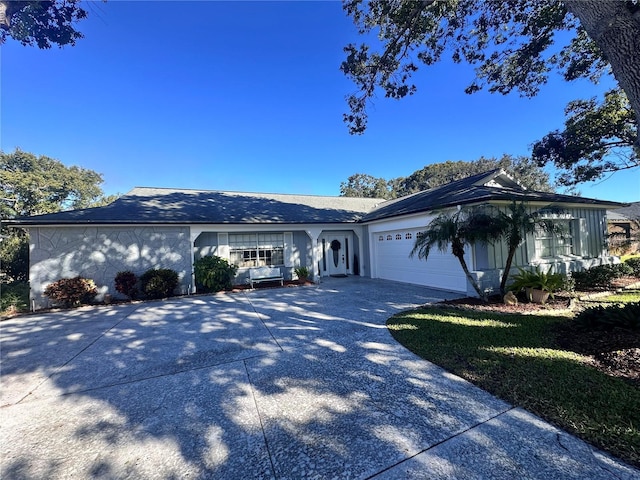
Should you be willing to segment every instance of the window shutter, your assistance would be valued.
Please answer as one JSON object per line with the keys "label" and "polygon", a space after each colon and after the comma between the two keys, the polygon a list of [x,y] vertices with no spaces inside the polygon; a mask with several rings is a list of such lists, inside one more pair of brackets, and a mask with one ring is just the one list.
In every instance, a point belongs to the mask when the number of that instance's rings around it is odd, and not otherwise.
{"label": "window shutter", "polygon": [[230,251],[229,246],[228,233],[218,233],[218,244],[217,255],[222,258],[229,260],[230,258]]}
{"label": "window shutter", "polygon": [[574,254],[583,257],[589,257],[589,248],[587,223],[586,218],[579,218],[574,220],[573,229]]}
{"label": "window shutter", "polygon": [[293,249],[293,236],[292,232],[284,232],[284,257],[285,267],[294,267]]}
{"label": "window shutter", "polygon": [[527,264],[536,259],[539,258],[539,253],[536,249],[535,233],[531,234],[531,233],[526,235],[525,241],[526,249],[526,262]]}

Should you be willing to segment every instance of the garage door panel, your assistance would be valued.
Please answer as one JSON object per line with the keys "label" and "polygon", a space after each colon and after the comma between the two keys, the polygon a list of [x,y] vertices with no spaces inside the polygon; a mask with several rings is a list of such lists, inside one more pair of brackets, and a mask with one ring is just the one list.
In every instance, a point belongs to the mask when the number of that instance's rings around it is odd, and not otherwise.
{"label": "garage door panel", "polygon": [[[409,256],[414,244],[414,240],[419,230],[401,230],[378,233],[374,234],[372,240],[376,244],[375,257],[377,277],[385,279],[428,286],[462,292],[466,292],[466,277],[457,259],[449,252],[444,253],[432,248],[427,261],[419,259],[417,255],[413,257]],[[406,238],[406,233],[411,233],[411,239]],[[402,236],[400,240],[396,240],[398,235]],[[383,241],[378,240],[382,235]]]}

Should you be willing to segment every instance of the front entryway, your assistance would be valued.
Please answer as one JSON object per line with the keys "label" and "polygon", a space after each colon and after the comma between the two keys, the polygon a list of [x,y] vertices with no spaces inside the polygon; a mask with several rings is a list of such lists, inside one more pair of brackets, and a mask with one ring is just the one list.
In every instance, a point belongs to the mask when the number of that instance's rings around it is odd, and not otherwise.
{"label": "front entryway", "polygon": [[345,276],[352,273],[353,263],[352,254],[353,256],[353,235],[348,232],[338,232],[334,233],[327,233],[322,236],[320,242],[322,247],[321,276]]}
{"label": "front entryway", "polygon": [[328,255],[328,271],[330,276],[337,276],[346,275],[346,267],[345,248],[339,238],[331,238],[329,242]]}

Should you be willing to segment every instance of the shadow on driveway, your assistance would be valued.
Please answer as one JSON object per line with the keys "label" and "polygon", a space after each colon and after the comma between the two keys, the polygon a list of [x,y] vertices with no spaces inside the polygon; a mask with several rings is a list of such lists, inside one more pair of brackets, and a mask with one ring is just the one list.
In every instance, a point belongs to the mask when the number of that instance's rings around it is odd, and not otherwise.
{"label": "shadow on driveway", "polygon": [[386,318],[399,311],[456,295],[424,288],[352,277],[327,281],[320,286],[263,290],[174,299],[162,302],[83,309],[17,318],[0,324],[2,339],[2,381],[0,419],[0,443],[2,447],[2,478],[219,478],[223,479],[274,478],[517,478],[612,478],[632,478],[637,472],[604,456],[578,440],[497,399],[407,351],[393,340],[385,326]]}

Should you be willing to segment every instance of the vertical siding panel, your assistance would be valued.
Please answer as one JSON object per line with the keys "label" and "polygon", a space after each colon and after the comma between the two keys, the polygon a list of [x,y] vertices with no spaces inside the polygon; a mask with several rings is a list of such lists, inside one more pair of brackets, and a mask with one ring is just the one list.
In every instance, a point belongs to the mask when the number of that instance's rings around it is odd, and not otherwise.
{"label": "vertical siding panel", "polygon": [[223,233],[221,232],[217,234],[218,238],[218,256],[227,260],[230,260],[230,255],[229,238],[228,233]]}

